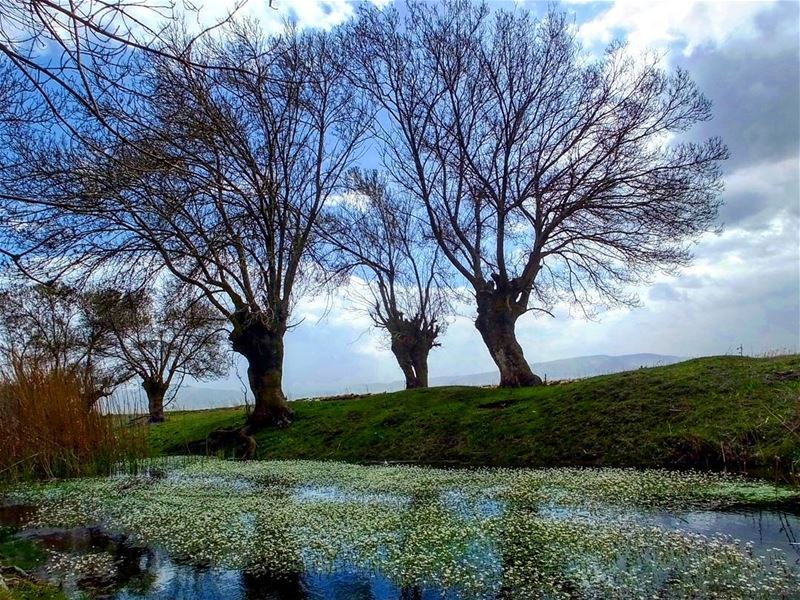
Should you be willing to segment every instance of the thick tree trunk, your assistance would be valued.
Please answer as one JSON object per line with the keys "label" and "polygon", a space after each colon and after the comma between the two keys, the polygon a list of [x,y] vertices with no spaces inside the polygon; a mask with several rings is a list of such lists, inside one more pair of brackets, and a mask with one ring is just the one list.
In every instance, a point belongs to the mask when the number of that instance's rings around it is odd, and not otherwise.
{"label": "thick tree trunk", "polygon": [[254,398],[254,407],[249,419],[249,424],[254,427],[272,426],[283,427],[291,423],[292,412],[282,389],[282,370],[284,353],[283,328],[276,332],[256,321],[235,328],[230,337],[234,351],[245,357],[248,362],[248,379]]}
{"label": "thick tree trunk", "polygon": [[100,388],[90,388],[81,391],[80,396],[86,407],[91,410],[97,405],[99,401],[109,395],[106,389]]}
{"label": "thick tree trunk", "polygon": [[541,378],[534,374],[524,356],[523,351],[516,339],[515,330],[516,319],[525,311],[516,306],[510,294],[490,289],[477,293],[478,313],[475,324],[500,372],[500,387],[522,387],[542,384]]}
{"label": "thick tree trunk", "polygon": [[424,342],[419,342],[412,353],[412,362],[417,382],[419,388],[428,388],[428,357],[430,350],[430,346]]}
{"label": "thick tree trunk", "polygon": [[397,339],[401,336],[392,335],[392,342],[391,349],[405,378],[405,389],[412,389],[420,387],[414,368],[411,349],[409,342],[404,339]]}
{"label": "thick tree trunk", "polygon": [[406,389],[428,388],[428,369],[427,360],[433,341],[422,331],[412,331],[410,324],[406,323],[404,330],[400,332],[390,331],[392,338],[391,349],[405,377]]}
{"label": "thick tree trunk", "polygon": [[167,384],[156,379],[143,379],[142,386],[147,396],[148,402],[148,407],[149,415],[148,422],[153,423],[160,423],[164,421],[164,399],[168,388]]}

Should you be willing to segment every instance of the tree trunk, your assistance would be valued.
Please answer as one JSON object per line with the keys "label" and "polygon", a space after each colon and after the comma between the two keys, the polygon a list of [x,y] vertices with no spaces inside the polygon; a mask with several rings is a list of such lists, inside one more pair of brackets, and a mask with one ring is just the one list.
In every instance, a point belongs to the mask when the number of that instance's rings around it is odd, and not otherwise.
{"label": "tree trunk", "polygon": [[153,423],[160,423],[164,421],[164,400],[168,387],[165,383],[155,379],[143,379],[142,386],[147,396],[148,402],[148,407],[149,415],[148,422]]}
{"label": "tree trunk", "polygon": [[406,379],[406,390],[428,387],[428,355],[434,343],[432,336],[421,330],[416,328],[413,321],[406,321],[396,328],[401,330],[399,331],[387,328],[392,338],[392,351]]}
{"label": "tree trunk", "polygon": [[254,398],[254,407],[249,419],[249,424],[256,428],[266,426],[284,427],[291,423],[292,412],[282,389],[282,370],[284,353],[283,328],[273,331],[258,321],[252,321],[242,326],[236,326],[230,336],[233,350],[245,357],[248,362],[248,379]]}
{"label": "tree trunk", "polygon": [[417,380],[417,376],[414,372],[414,364],[411,359],[411,350],[410,345],[403,335],[398,335],[392,334],[392,352],[406,380],[406,389],[409,390],[419,387]]}
{"label": "tree trunk", "polygon": [[89,388],[81,390],[80,395],[81,398],[88,410],[94,409],[98,402],[109,395],[106,389],[89,387]]}
{"label": "tree trunk", "polygon": [[391,349],[405,377],[405,385],[406,389],[413,389],[421,387],[425,387],[428,385],[421,385],[416,372],[413,357],[413,348],[414,342],[407,334],[390,332],[392,339]]}
{"label": "tree trunk", "polygon": [[431,347],[427,340],[423,340],[418,342],[412,353],[412,362],[415,374],[416,374],[417,387],[424,388],[428,388],[428,357]]}
{"label": "tree trunk", "polygon": [[542,384],[541,378],[534,374],[524,356],[523,351],[516,339],[515,330],[516,319],[525,311],[515,303],[511,294],[491,289],[482,291],[477,294],[478,315],[475,324],[500,372],[500,387],[524,387]]}

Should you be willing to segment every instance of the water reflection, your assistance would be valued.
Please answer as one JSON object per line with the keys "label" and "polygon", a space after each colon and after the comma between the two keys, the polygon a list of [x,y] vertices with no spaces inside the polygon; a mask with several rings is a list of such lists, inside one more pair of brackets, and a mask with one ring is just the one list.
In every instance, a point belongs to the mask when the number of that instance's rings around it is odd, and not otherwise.
{"label": "water reflection", "polygon": [[[89,593],[95,598],[114,600],[357,600],[395,599],[402,600],[431,600],[449,598],[448,594],[415,586],[400,588],[378,574],[354,570],[328,574],[316,573],[275,574],[265,571],[238,571],[176,561],[164,552],[136,544],[126,537],[109,533],[98,527],[81,527],[70,529],[44,528],[23,529],[17,536],[38,541],[57,556],[65,554],[80,557],[107,556],[114,568],[98,573],[77,576],[67,568],[60,568],[58,561],[49,561],[36,573],[40,578],[59,584],[69,595],[76,596],[81,592]],[[22,522],[21,515],[31,516],[30,506],[0,507],[1,525],[18,525]]]}
{"label": "water reflection", "polygon": [[[59,583],[71,595],[83,590],[95,597],[113,600],[295,600],[437,600],[461,598],[459,589],[420,585],[400,586],[376,568],[359,567],[353,562],[334,562],[331,571],[321,572],[309,558],[309,548],[288,544],[279,550],[290,556],[299,569],[296,573],[275,573],[263,568],[239,570],[181,561],[157,546],[146,546],[129,537],[94,526],[65,529],[23,527],[34,515],[35,507],[23,505],[0,506],[0,523],[20,528],[19,536],[34,539],[53,552],[53,557],[37,574],[44,579]],[[687,531],[712,537],[721,534],[752,544],[756,555],[775,547],[800,570],[800,515],[778,510],[702,511],[671,512],[639,511],[607,508],[599,510],[599,518],[629,520],[666,529]],[[429,514],[434,506],[459,522],[501,518],[511,507],[495,499],[472,497],[455,490],[441,493],[413,493],[408,496],[372,494],[368,501],[391,510],[400,506],[408,511],[402,527],[393,533],[397,547],[408,549],[424,534],[425,518],[415,522],[417,511]],[[452,552],[454,563],[467,563],[485,575],[490,587],[501,596],[514,593],[503,582],[503,573],[515,568],[542,570],[553,569],[552,557],[544,547],[529,550],[523,563],[507,548],[499,548],[487,538],[472,539]],[[316,489],[305,484],[285,493],[299,502],[358,502],[352,490],[344,494],[329,486]],[[237,517],[243,535],[268,529],[276,531],[269,539],[279,539],[287,526],[257,512],[242,512]],[[537,514],[564,521],[598,518],[598,508],[580,509],[551,506],[540,507]],[[572,581],[560,571],[552,575],[561,589],[581,594]],[[97,569],[73,569],[76,560],[97,563]],[[263,565],[276,548],[263,548]],[[347,556],[348,548],[342,548],[341,555]]]}
{"label": "water reflection", "polygon": [[694,511],[679,513],[655,513],[650,519],[657,524],[672,529],[679,529],[710,536],[722,533],[744,542],[752,542],[754,551],[761,554],[769,548],[777,548],[796,565],[800,567],[800,515],[791,512],[774,510],[743,510],[741,511]]}
{"label": "water reflection", "polygon": [[260,573],[244,572],[241,576],[241,586],[244,600],[279,600],[302,599],[307,598],[300,574],[275,575],[270,573]]}

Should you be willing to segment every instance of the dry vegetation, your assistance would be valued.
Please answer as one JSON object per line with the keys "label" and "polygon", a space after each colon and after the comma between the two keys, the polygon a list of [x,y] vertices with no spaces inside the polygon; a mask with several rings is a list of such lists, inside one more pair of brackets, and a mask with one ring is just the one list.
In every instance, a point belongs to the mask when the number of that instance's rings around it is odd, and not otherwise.
{"label": "dry vegetation", "polygon": [[108,473],[121,462],[126,461],[132,464],[145,451],[145,438],[141,426],[119,426],[115,419],[95,408],[90,408],[81,397],[81,383],[76,375],[15,362],[0,375],[0,437],[3,447],[0,457],[0,480],[10,481],[38,477],[60,477],[81,476]]}

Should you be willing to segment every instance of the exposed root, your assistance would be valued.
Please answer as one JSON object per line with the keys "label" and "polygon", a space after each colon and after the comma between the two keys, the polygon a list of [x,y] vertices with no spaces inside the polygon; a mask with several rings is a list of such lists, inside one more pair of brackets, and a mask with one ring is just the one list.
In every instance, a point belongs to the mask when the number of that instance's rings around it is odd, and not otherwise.
{"label": "exposed root", "polygon": [[251,413],[248,418],[248,425],[255,430],[268,427],[273,427],[282,428],[287,427],[292,423],[293,411],[287,407],[281,406],[275,406],[256,412]]}
{"label": "exposed root", "polygon": [[0,564],[0,589],[8,589],[10,583],[12,586],[16,580],[21,580],[31,582],[35,582],[35,578],[31,574],[16,566],[7,566]]}
{"label": "exposed root", "polygon": [[790,370],[785,371],[777,371],[767,376],[767,380],[776,381],[796,381],[800,380],[800,371]]}
{"label": "exposed root", "polygon": [[210,454],[222,449],[234,447],[234,457],[247,460],[255,458],[257,447],[257,443],[255,439],[251,434],[251,429],[249,425],[241,427],[226,429],[221,428],[210,432],[206,440],[206,453]]}

